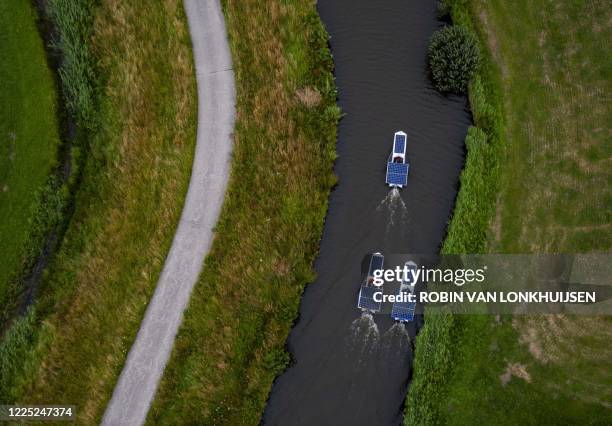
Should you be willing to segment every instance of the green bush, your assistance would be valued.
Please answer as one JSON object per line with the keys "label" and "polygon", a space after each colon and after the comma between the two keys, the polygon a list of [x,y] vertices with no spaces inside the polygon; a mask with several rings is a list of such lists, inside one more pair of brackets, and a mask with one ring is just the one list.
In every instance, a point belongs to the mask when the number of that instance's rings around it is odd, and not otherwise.
{"label": "green bush", "polygon": [[480,61],[480,56],[477,41],[473,35],[463,26],[454,25],[445,27],[435,32],[430,40],[429,49],[429,60],[434,82],[439,91],[461,93],[466,91],[469,83],[477,68]]}

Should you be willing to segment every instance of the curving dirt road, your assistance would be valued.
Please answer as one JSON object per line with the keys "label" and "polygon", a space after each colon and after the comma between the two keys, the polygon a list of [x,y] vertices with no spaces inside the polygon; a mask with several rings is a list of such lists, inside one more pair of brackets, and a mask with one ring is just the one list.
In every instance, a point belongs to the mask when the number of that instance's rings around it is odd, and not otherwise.
{"label": "curving dirt road", "polygon": [[213,230],[220,212],[229,176],[233,129],[235,116],[235,87],[230,52],[220,0],[185,0],[184,4],[189,24],[195,61],[198,97],[198,122],[196,147],[191,178],[185,203],[175,236],[154,294],[147,309],[145,316],[102,420],[102,425],[139,425],[143,424],[166,365],[192,289],[198,277],[213,239]]}

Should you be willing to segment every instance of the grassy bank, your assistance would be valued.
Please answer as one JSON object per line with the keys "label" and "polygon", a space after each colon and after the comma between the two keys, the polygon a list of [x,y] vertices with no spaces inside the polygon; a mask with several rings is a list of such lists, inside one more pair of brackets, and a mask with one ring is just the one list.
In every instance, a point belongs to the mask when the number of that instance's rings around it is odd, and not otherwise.
{"label": "grassy bank", "polygon": [[40,250],[40,240],[45,232],[45,221],[40,211],[47,208],[54,214],[54,208],[44,203],[47,183],[57,163],[59,143],[59,131],[56,110],[56,93],[52,74],[48,67],[44,47],[36,26],[36,13],[28,0],[7,0],[0,3],[0,27],[4,29],[0,39],[0,55],[3,59],[0,64],[0,254],[0,325],[14,307],[22,289],[20,283],[21,275]]}
{"label": "grassy bank", "polygon": [[335,156],[336,124],[339,117],[326,34],[317,15],[314,1],[242,1],[228,0],[223,3],[233,56],[238,100],[232,177],[213,247],[193,294],[170,361],[149,417],[149,423],[258,424],[274,377],[287,365],[288,357],[284,345],[298,306],[304,285],[313,279],[312,263],[317,252],[330,188],[334,181],[332,166]]}
{"label": "grassy bank", "polygon": [[[502,1],[461,0],[449,2],[454,23],[465,25],[478,35],[487,60],[469,90],[475,125],[482,130],[471,130],[467,140],[468,158],[461,180],[462,186],[444,247],[445,252],[575,252],[611,250],[610,230],[609,156],[610,110],[604,95],[610,91],[610,60],[604,45],[611,35],[610,12],[603,2],[573,2],[523,1],[511,4]],[[608,343],[612,322],[605,318],[573,318],[561,315],[512,318],[429,316],[416,344],[415,372],[407,402],[406,424],[463,423],[501,424],[532,423],[610,423],[612,396],[611,354]]]}
{"label": "grassy bank", "polygon": [[[90,424],[100,419],[139,325],[165,259],[181,210],[190,174],[195,138],[197,106],[189,36],[181,0],[152,1],[144,10],[140,2],[107,0],[79,2],[56,0],[55,18],[66,31],[62,42],[75,53],[62,75],[68,90],[70,105],[83,127],[89,129],[85,159],[72,219],[61,246],[43,281],[38,301],[28,316],[17,322],[0,348],[1,368],[0,395],[2,400],[29,403],[68,403],[77,405],[78,422]],[[90,56],[86,57],[79,53],[84,41]]]}

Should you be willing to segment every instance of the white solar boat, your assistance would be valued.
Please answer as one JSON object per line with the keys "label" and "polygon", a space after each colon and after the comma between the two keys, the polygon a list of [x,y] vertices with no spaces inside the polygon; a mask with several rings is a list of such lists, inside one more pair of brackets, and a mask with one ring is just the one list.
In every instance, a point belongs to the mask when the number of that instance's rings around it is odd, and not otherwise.
{"label": "white solar boat", "polygon": [[[395,320],[401,322],[408,322],[413,320],[416,306],[416,302],[402,301],[397,301],[393,303],[391,317]],[[402,296],[402,293],[409,294],[414,294],[416,283],[411,272],[408,272],[407,276],[403,277],[400,287],[398,291],[398,296]],[[416,263],[409,261],[403,265],[410,271],[416,271],[417,267]]]}
{"label": "white solar boat", "polygon": [[384,262],[384,256],[380,253],[377,252],[372,255],[370,261],[367,276],[361,286],[359,294],[357,307],[366,312],[375,313],[381,311],[382,300],[378,302],[374,300],[374,294],[382,291],[381,287],[374,285],[374,272],[377,270],[382,270]]}
{"label": "white solar boat", "polygon": [[409,165],[406,159],[406,148],[407,134],[402,131],[396,131],[394,137],[393,148],[387,163],[386,182],[391,188],[401,188],[407,185],[407,180],[409,168]]}

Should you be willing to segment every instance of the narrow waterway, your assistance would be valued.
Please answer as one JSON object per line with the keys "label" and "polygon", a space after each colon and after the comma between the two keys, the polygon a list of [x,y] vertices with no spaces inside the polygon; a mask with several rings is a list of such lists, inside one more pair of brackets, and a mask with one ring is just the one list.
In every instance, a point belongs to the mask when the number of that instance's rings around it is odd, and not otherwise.
{"label": "narrow waterway", "polygon": [[[386,253],[434,253],[439,250],[453,206],[465,153],[463,141],[470,121],[466,97],[443,97],[432,88],[427,72],[427,42],[434,30],[442,24],[436,20],[436,0],[318,0],[318,9],[329,33],[335,64],[340,106],[346,115],[339,125],[336,168],[339,184],[332,194],[319,256],[315,266],[319,278],[305,290],[299,316],[287,343],[293,359],[291,367],[275,381],[263,420],[267,424],[292,425],[328,424],[399,424],[402,419],[403,405],[409,382],[413,339],[421,319],[406,326],[393,323],[388,316],[361,314],[356,307],[363,255],[375,251]],[[400,128],[408,134],[407,153],[411,166],[408,186],[398,195],[391,194],[384,183],[385,165],[390,151],[394,132]]]}

